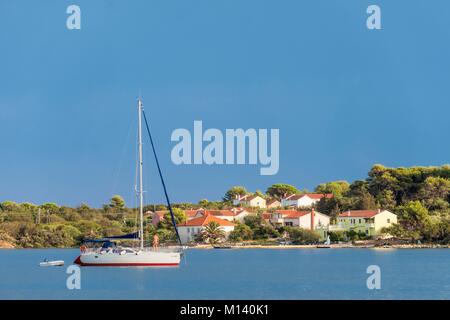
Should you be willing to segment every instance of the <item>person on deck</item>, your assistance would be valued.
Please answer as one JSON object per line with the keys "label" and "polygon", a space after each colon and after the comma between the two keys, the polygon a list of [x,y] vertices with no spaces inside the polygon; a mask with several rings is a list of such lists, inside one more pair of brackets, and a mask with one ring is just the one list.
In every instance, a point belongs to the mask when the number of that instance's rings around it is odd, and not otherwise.
{"label": "person on deck", "polygon": [[158,248],[159,244],[159,238],[157,234],[155,233],[153,237],[153,249],[157,250],[156,249]]}

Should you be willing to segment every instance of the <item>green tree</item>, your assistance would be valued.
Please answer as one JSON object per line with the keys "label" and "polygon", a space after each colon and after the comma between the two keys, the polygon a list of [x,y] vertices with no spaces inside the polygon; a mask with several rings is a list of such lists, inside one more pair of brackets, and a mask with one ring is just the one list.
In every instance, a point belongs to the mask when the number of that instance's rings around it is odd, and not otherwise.
{"label": "green tree", "polygon": [[80,213],[88,213],[91,209],[88,204],[84,203],[81,203],[76,209],[77,212]]}
{"label": "green tree", "polygon": [[20,206],[15,202],[11,201],[5,201],[1,203],[0,204],[0,209],[3,211],[7,211],[12,212],[10,211],[15,211],[19,210]]}
{"label": "green tree", "polygon": [[425,206],[430,210],[438,210],[447,209],[449,206],[448,199],[450,192],[450,180],[445,178],[439,177],[435,177],[431,176],[426,178],[418,194],[419,199],[423,200]]}
{"label": "green tree", "polygon": [[251,228],[253,233],[253,239],[258,240],[263,239],[276,238],[280,237],[280,233],[270,224],[263,222],[261,224],[255,225]]}
{"label": "green tree", "polygon": [[368,185],[368,189],[372,195],[376,197],[382,192],[386,190],[396,191],[399,187],[399,182],[395,176],[393,175],[391,170],[380,164],[376,164],[371,169],[368,174],[369,178],[367,179]]}
{"label": "green tree", "polygon": [[235,186],[231,188],[225,193],[225,194],[223,198],[224,201],[232,201],[237,195],[241,195],[240,196],[248,194],[247,190],[242,186]]}
{"label": "green tree", "polygon": [[397,207],[396,212],[399,217],[399,222],[406,231],[413,231],[420,232],[428,222],[429,218],[428,210],[424,207],[420,201],[416,200],[417,201],[412,201],[403,206]]}
{"label": "green tree", "polygon": [[203,199],[198,202],[199,206],[203,208],[207,208],[208,207],[210,202],[206,199]]}
{"label": "green tree", "polygon": [[206,225],[201,234],[202,236],[203,241],[211,244],[215,244],[220,242],[220,241],[224,239],[225,235],[225,233],[221,227],[217,222],[213,221],[212,221]]}
{"label": "green tree", "polygon": [[[185,210],[183,210],[179,208],[172,208],[172,209],[174,216],[175,222],[177,225],[186,222],[187,217],[184,211]],[[172,218],[170,213],[168,210],[164,215],[164,222],[163,222],[167,229],[167,226],[171,227],[173,226],[172,222]]]}
{"label": "green tree", "polygon": [[450,242],[450,219],[448,215],[443,217],[437,216],[430,216],[424,225],[422,231],[422,236],[425,241],[436,242],[440,242],[446,244]]}
{"label": "green tree", "polygon": [[371,237],[365,234],[365,233],[361,231],[349,230],[350,231],[345,231],[345,236],[347,240],[355,241],[356,240],[365,240]]}
{"label": "green tree", "polygon": [[347,239],[345,233],[342,231],[335,231],[333,232],[329,232],[328,234],[330,238],[330,241],[333,242],[346,241]]}
{"label": "green tree", "polygon": [[299,190],[295,187],[291,185],[287,184],[283,184],[279,183],[280,184],[274,184],[267,189],[266,194],[270,196],[279,200],[286,195],[297,194],[299,193]]}
{"label": "green tree", "polygon": [[348,193],[347,191],[347,196],[351,198],[351,205],[352,209],[359,210],[376,209],[377,205],[375,199],[372,195],[368,190],[368,183],[365,181],[357,180],[351,184]]}
{"label": "green tree", "polygon": [[315,192],[318,193],[326,194],[330,193],[334,195],[334,197],[338,198],[342,197],[348,192],[350,188],[350,184],[346,181],[340,180],[342,181],[335,181],[331,182],[323,183],[319,185],[315,188]]}
{"label": "green tree", "polygon": [[263,220],[261,215],[249,215],[244,217],[244,223],[252,229],[254,229],[258,227],[263,224]]}
{"label": "green tree", "polygon": [[396,202],[395,200],[393,191],[388,189],[385,189],[378,194],[376,198],[376,201],[378,205],[378,207],[389,210],[393,210],[396,206]]}
{"label": "green tree", "polygon": [[234,242],[252,239],[253,233],[252,229],[247,225],[246,224],[238,223],[230,234],[229,236],[229,240]]}
{"label": "green tree", "polygon": [[20,205],[20,206],[23,212],[24,211],[31,212],[35,212],[37,210],[38,206],[34,204],[27,202],[25,202]]}
{"label": "green tree", "polygon": [[115,210],[120,210],[124,209],[126,204],[125,203],[124,199],[119,195],[114,195],[110,200],[110,202],[109,207]]}
{"label": "green tree", "polygon": [[315,231],[307,229],[291,227],[286,229],[286,231],[288,234],[293,243],[300,244],[311,244],[316,243],[320,240],[320,235]]}
{"label": "green tree", "polygon": [[44,211],[49,214],[55,214],[59,213],[59,211],[60,207],[55,203],[45,203],[41,205],[40,204],[40,208]]}

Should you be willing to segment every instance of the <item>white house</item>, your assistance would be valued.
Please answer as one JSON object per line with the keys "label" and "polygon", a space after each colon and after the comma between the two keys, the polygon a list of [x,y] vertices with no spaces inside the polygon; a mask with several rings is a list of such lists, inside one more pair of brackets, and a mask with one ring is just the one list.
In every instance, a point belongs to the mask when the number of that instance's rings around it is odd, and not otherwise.
{"label": "white house", "polygon": [[334,194],[322,194],[308,193],[306,194],[296,195],[292,195],[285,197],[281,199],[281,206],[284,207],[310,207],[321,199],[324,198],[332,198]]}
{"label": "white house", "polygon": [[330,217],[326,215],[312,209],[308,211],[286,210],[278,210],[273,213],[272,214],[269,220],[273,225],[289,226],[298,227],[306,229],[312,229],[311,225],[314,226],[314,230],[319,229],[326,227],[330,224]]}
{"label": "white house", "polygon": [[236,195],[236,197],[233,201],[233,205],[237,206],[256,207],[262,208],[266,208],[266,200],[260,196],[258,195],[246,195],[240,196],[242,195]]}
{"label": "white house", "polygon": [[211,214],[207,214],[202,216],[188,221],[183,224],[177,225],[181,241],[184,244],[188,243],[195,240],[196,235],[202,232],[205,228],[210,222],[215,222],[219,224],[221,229],[225,232],[225,237],[228,237],[229,233],[234,230],[235,224],[229,221],[218,218]]}

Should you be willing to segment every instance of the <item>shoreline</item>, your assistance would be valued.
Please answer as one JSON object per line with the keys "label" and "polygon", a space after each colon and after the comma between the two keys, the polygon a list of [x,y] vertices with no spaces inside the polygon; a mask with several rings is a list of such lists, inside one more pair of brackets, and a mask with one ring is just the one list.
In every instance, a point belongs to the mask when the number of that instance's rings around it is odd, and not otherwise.
{"label": "shoreline", "polygon": [[[385,246],[362,245],[340,244],[332,244],[328,247],[319,247],[323,245],[252,245],[236,246],[230,245],[225,249],[272,249],[281,250],[304,249],[450,249],[450,245],[426,245],[404,244]],[[198,245],[196,246],[187,247],[190,249],[214,249],[213,245]]]}
{"label": "shoreline", "polygon": [[[217,245],[218,249],[261,249],[287,250],[298,249],[450,249],[450,245],[434,244],[400,244],[384,245],[362,244],[331,244],[325,247],[323,244],[315,245],[317,244],[305,245],[287,245],[265,244],[257,244],[235,245],[226,244],[222,245]],[[77,247],[47,247],[37,248],[29,247],[27,248],[17,247],[8,242],[0,241],[0,249],[8,250],[14,249],[18,250],[43,249],[80,249]],[[187,246],[184,247],[188,249],[203,249],[201,250],[215,249],[213,245],[207,244],[197,244],[199,245]],[[219,248],[223,246],[226,248]]]}
{"label": "shoreline", "polygon": [[0,241],[0,249],[13,249],[17,248],[11,243],[6,241]]}

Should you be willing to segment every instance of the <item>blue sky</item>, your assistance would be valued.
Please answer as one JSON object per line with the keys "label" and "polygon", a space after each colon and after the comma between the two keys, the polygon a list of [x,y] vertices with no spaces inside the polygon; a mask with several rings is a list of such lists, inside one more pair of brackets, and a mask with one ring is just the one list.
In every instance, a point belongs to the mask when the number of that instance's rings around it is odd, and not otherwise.
{"label": "blue sky", "polygon": [[[363,178],[374,163],[390,166],[435,165],[449,163],[450,75],[450,3],[444,0],[429,2],[416,0],[392,1],[205,0],[137,1],[23,1],[1,0],[0,5],[0,174],[0,200],[28,201],[38,203],[52,201],[66,205],[76,205],[84,201],[96,207],[106,203],[112,194],[119,193],[132,205],[135,164],[135,98],[141,92],[153,129],[172,200],[176,202],[220,199],[229,186],[242,185],[253,191],[281,181],[312,190],[318,183],[342,179],[350,181]],[[202,120],[204,128],[280,128],[280,170],[276,176],[260,176],[258,166],[177,166],[171,163],[170,152],[175,143],[170,141],[171,132],[178,128],[192,129],[194,120]],[[163,195],[150,154],[145,151],[147,202],[163,202]],[[382,30],[371,31],[366,28],[366,9],[369,4],[379,4],[382,11]],[[66,29],[66,7],[71,4],[80,5],[82,14],[82,30]]]}

